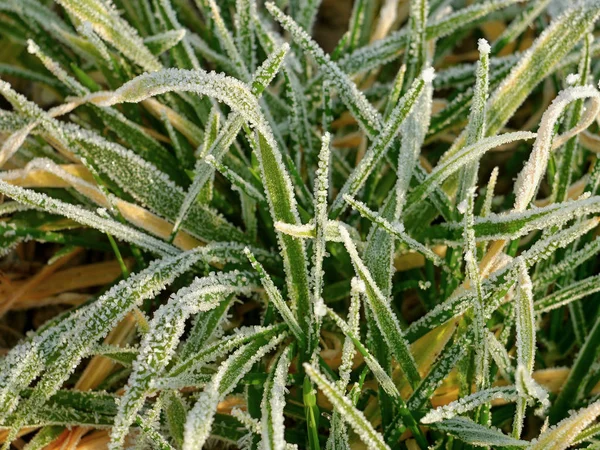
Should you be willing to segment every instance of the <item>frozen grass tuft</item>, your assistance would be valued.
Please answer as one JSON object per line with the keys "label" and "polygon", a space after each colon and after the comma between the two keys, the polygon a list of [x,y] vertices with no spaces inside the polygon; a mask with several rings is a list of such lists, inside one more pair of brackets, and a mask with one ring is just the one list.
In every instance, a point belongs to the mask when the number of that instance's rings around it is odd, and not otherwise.
{"label": "frozen grass tuft", "polygon": [[3,448],[111,448],[194,449],[209,448],[344,450],[348,449],[599,448],[600,408],[600,263],[600,163],[597,19],[600,3],[539,0],[353,1],[348,27],[329,54],[318,43],[319,14],[344,2],[221,0],[0,0],[0,252],[4,258],[0,266],[0,440]]}

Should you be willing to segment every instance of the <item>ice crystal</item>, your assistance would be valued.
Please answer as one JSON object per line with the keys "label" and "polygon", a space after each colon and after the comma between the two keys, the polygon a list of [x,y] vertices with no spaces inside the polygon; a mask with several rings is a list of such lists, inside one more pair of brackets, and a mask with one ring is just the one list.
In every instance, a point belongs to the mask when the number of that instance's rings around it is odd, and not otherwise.
{"label": "ice crystal", "polygon": [[[593,443],[600,409],[594,401],[600,322],[593,303],[600,289],[597,271],[600,177],[595,123],[600,112],[600,91],[591,82],[600,48],[592,33],[600,14],[598,1],[572,2],[557,16],[553,1],[489,0],[474,2],[411,0],[398,10],[398,1],[354,1],[347,30],[330,53],[319,46],[321,0],[261,2],[254,0],[56,0],[54,7],[41,0],[0,0],[0,75],[0,93],[6,105],[0,115],[0,195],[0,255],[4,255],[0,312],[62,303],[57,314],[30,331],[0,360],[0,429],[5,446],[54,446],[68,429],[73,440],[87,430],[106,428],[109,448],[197,449],[224,442],[243,448],[349,450],[359,443],[369,449],[462,447],[563,448]],[[489,43],[485,38],[492,20],[501,20],[503,29]],[[505,434],[509,424],[507,402],[515,403],[511,434]],[[514,184],[509,179],[515,166],[523,165]],[[43,243],[32,258],[30,241]],[[546,422],[528,420],[535,413]]]}

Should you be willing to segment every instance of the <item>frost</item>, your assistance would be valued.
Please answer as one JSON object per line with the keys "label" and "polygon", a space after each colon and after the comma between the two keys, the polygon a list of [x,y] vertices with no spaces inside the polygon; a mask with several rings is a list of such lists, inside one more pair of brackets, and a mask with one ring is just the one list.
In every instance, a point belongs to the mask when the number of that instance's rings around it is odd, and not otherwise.
{"label": "frost", "polygon": [[410,115],[421,96],[424,93],[426,85],[423,78],[415,80],[409,90],[399,101],[390,114],[388,119],[378,130],[378,134],[371,145],[338,194],[331,207],[330,218],[334,219],[344,210],[345,206],[344,196],[354,196],[356,193],[364,184],[379,160],[386,154],[405,121]]}
{"label": "frost", "polygon": [[316,341],[318,339],[320,324],[319,319],[326,315],[326,309],[324,301],[322,297],[323,293],[324,277],[323,262],[326,256],[326,230],[328,223],[327,213],[330,157],[330,135],[326,132],[322,138],[322,143],[319,155],[318,167],[315,174],[314,201],[315,221],[314,219],[315,231],[314,251],[312,273],[313,303],[314,313],[317,317],[316,332],[312,339]]}
{"label": "frost", "polygon": [[[594,88],[590,86],[568,88],[560,93],[553,101],[542,117],[536,140],[530,158],[520,173],[515,184],[514,192],[516,197],[514,207],[515,211],[524,211],[534,198],[545,171],[551,151],[561,145],[569,139],[589,126],[600,111],[600,93]],[[562,135],[554,138],[554,127],[561,114],[568,104],[576,100],[588,98],[592,100],[580,122],[573,128]]]}
{"label": "frost", "polygon": [[501,448],[506,447],[529,447],[529,441],[520,440],[506,435],[500,430],[496,428],[483,426],[465,417],[456,417],[435,424],[436,429],[448,433],[457,437],[461,440],[479,447]]}
{"label": "frost", "polygon": [[277,364],[272,368],[265,385],[264,393],[261,405],[262,414],[261,425],[261,430],[263,446],[263,450],[284,450],[287,446],[284,437],[284,414],[286,387],[288,373],[291,360],[290,355],[290,347],[287,346],[277,361]]}
{"label": "frost", "polygon": [[353,277],[351,283],[352,290],[355,290],[357,293],[364,294],[366,293],[366,286],[364,282],[359,278],[355,277]]}
{"label": "frost", "polygon": [[480,38],[478,41],[478,49],[480,53],[489,54],[491,50],[491,48],[487,40],[486,39]]}
{"label": "frost", "polygon": [[575,85],[580,79],[580,75],[575,73],[570,73],[572,74],[567,75],[566,79],[566,83],[569,85]]}
{"label": "frost", "polygon": [[183,92],[194,92],[198,94],[210,96],[225,103],[242,116],[248,122],[263,130],[266,122],[256,100],[247,85],[234,78],[218,73],[201,70],[189,70],[171,68],[141,75],[128,82],[113,92],[96,92],[85,97],[80,101],[89,102],[101,106],[110,106],[125,102],[136,103],[152,97],[172,91]]}
{"label": "frost", "polygon": [[409,248],[422,254],[427,258],[431,260],[435,265],[442,266],[443,262],[441,258],[430,249],[424,245],[412,238],[405,232],[402,224],[398,223],[391,224],[384,218],[380,215],[368,209],[368,207],[361,202],[354,199],[346,195],[343,199],[363,216],[367,218],[388,232],[396,237]]}
{"label": "frost", "polygon": [[[216,35],[228,56],[235,66],[247,80],[250,78],[248,68],[244,62],[242,57],[236,48],[234,40],[225,24],[218,5],[214,0],[204,0],[201,2],[197,0],[195,1],[201,10],[205,10],[204,3],[208,6],[209,15],[214,22],[215,26]],[[251,55],[244,55],[247,57]]]}
{"label": "frost", "polygon": [[153,262],[146,269],[114,286],[94,303],[78,310],[59,323],[37,336],[34,340],[14,349],[6,358],[4,364],[13,370],[0,372],[6,377],[0,377],[0,402],[9,407],[1,409],[8,414],[17,405],[19,398],[17,393],[24,388],[43,370],[44,374],[36,384],[33,394],[21,407],[13,428],[18,430],[30,411],[34,411],[56,392],[83,358],[88,355],[97,340],[105,336],[134,307],[146,299],[154,297],[179,275],[187,270],[203,256],[196,250]]}
{"label": "frost", "polygon": [[82,2],[78,0],[60,0],[57,2],[82,22],[89,22],[92,29],[98,36],[110,43],[126,56],[146,70],[151,71],[159,70],[162,66],[153,54],[144,46],[143,41],[134,28],[121,18],[115,9],[109,7],[100,0],[86,0]]}
{"label": "frost", "polygon": [[452,402],[447,405],[437,408],[429,412],[421,419],[421,423],[430,424],[452,418],[473,410],[479,406],[496,399],[501,399],[507,401],[514,401],[518,398],[517,389],[510,387],[495,387],[469,395],[456,401]]}
{"label": "frost", "polygon": [[273,282],[260,263],[256,259],[249,249],[245,248],[244,252],[249,260],[252,266],[258,273],[262,283],[268,295],[269,299],[280,313],[290,328],[291,331],[302,341],[306,338],[291,310],[285,302],[281,294]]}
{"label": "frost", "polygon": [[284,14],[271,2],[267,2],[266,6],[269,11],[284,28],[291,34],[293,39],[309,53],[314,57],[326,74],[328,78],[336,87],[340,96],[366,132],[371,136],[375,136],[377,131],[381,128],[381,117],[375,109],[368,101],[362,92],[359,91],[357,87],[343,72],[336,63],[331,60],[311,37],[288,16]]}
{"label": "frost", "polygon": [[420,281],[418,283],[419,289],[424,290],[430,289],[431,285],[431,282],[427,281],[418,280]]}
{"label": "frost", "polygon": [[69,218],[79,223],[99,230],[110,234],[119,239],[133,243],[152,252],[164,255],[173,255],[179,253],[176,248],[162,241],[121,223],[101,216],[95,213],[78,206],[70,204],[51,198],[44,194],[14,186],[0,180],[0,192],[22,203],[28,204],[55,214],[61,215]]}
{"label": "frost", "polygon": [[435,70],[433,67],[429,67],[424,70],[422,74],[422,78],[425,83],[432,83],[436,75],[435,74]]}
{"label": "frost", "polygon": [[[339,63],[341,69],[348,74],[354,74],[366,72],[396,59],[405,49],[408,39],[407,29],[402,29],[389,34],[386,38],[373,42],[356,50],[342,59]],[[442,37],[468,25],[486,15],[496,10],[507,7],[522,0],[493,0],[489,1],[474,3],[470,6],[461,9],[447,16],[438,18],[434,17],[428,21],[425,32],[426,38],[431,39]]]}
{"label": "frost", "polygon": [[326,315],[326,307],[324,302],[322,298],[318,298],[315,302],[314,311],[315,315],[319,316],[317,317],[322,317]]}
{"label": "frost", "polygon": [[550,447],[557,450],[564,450],[570,446],[580,432],[600,415],[600,402],[595,402],[588,407],[572,413],[569,417],[563,420],[553,427],[550,428],[532,442],[531,450],[542,450]]}
{"label": "frost", "polygon": [[552,293],[540,299],[535,301],[535,310],[538,315],[564,306],[600,291],[600,278],[599,274],[582,279]]}
{"label": "frost", "polygon": [[461,201],[457,206],[458,211],[462,214],[466,214],[465,213],[467,209],[467,200],[465,199]]}
{"label": "frost", "polygon": [[278,325],[267,327],[260,327],[256,326],[239,328],[234,334],[222,338],[204,346],[197,353],[192,353],[169,370],[169,373],[161,380],[155,382],[155,388],[161,388],[180,389],[184,387],[195,385],[196,375],[200,374],[206,365],[223,357],[233,350],[243,345],[263,339],[269,340],[283,332],[286,327],[283,323]]}
{"label": "frost", "polygon": [[536,133],[526,132],[514,132],[485,138],[460,150],[460,151],[438,164],[422,183],[412,192],[407,201],[409,207],[415,208],[417,204],[429,195],[433,190],[454,173],[470,163],[477,160],[487,151],[495,147],[500,146],[518,140],[528,140],[536,137]]}
{"label": "frost", "polygon": [[218,370],[204,390],[196,403],[188,414],[185,425],[183,450],[190,450],[201,449],[209,436],[216,411],[218,403],[235,388],[240,380],[252,367],[255,363],[282,341],[286,336],[285,332],[273,338],[265,345],[247,344],[236,351],[225,361],[221,363]]}
{"label": "frost", "polygon": [[345,422],[355,431],[360,439],[366,444],[368,448],[376,450],[390,450],[381,435],[375,431],[370,423],[361,412],[354,407],[348,398],[344,396],[328,381],[316,370],[308,364],[303,364],[306,372],[322,391],[333,405],[336,410],[340,411],[340,415]]}
{"label": "frost", "polygon": [[527,396],[521,387],[520,380],[527,380],[532,376],[535,359],[536,337],[536,332],[532,285],[525,263],[521,260],[518,266],[518,280],[517,297],[515,302],[516,318],[517,341],[516,345],[517,349],[517,388],[520,397],[517,404],[513,428],[515,436],[519,437],[522,430],[527,402]]}
{"label": "frost", "polygon": [[366,290],[366,296],[369,306],[373,312],[374,317],[383,336],[404,372],[411,386],[415,386],[419,383],[420,378],[413,355],[404,336],[397,318],[381,291],[375,283],[369,271],[360,258],[356,247],[352,241],[348,232],[345,228],[340,226],[340,233],[345,247],[349,254],[357,274],[365,284]]}
{"label": "frost", "polygon": [[37,121],[31,123],[25,127],[12,134],[4,141],[0,150],[0,166],[4,165],[19,149],[23,144],[29,135],[32,130],[38,125]]}
{"label": "frost", "polygon": [[172,295],[168,303],[158,309],[149,325],[149,332],[145,334],[140,345],[139,353],[133,364],[132,373],[123,395],[120,400],[118,409],[111,435],[111,448],[116,449],[122,447],[125,436],[136,415],[141,408],[152,386],[152,382],[162,373],[171,359],[184,329],[185,321],[192,315],[215,308],[224,297],[233,293],[247,293],[251,289],[250,274],[235,271],[196,279],[190,286],[180,289],[177,293]]}

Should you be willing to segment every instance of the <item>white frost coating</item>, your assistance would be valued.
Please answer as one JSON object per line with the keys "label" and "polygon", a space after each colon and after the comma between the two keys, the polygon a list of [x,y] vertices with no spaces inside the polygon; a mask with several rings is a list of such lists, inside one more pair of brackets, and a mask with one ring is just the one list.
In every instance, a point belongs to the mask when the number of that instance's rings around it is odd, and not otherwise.
{"label": "white frost coating", "polygon": [[417,187],[409,197],[410,208],[415,208],[419,202],[425,198],[439,185],[451,175],[472,162],[477,160],[487,151],[493,148],[518,140],[527,140],[537,137],[536,133],[521,131],[519,132],[507,133],[500,135],[488,137],[481,140],[472,145],[463,148],[458,152],[449,157],[436,166],[423,182]]}
{"label": "white frost coating", "polygon": [[[321,322],[320,319],[326,315],[326,309],[324,301],[322,297],[323,293],[324,277],[323,262],[327,254],[326,247],[326,231],[328,223],[327,209],[329,189],[330,153],[330,134],[326,131],[322,137],[321,148],[319,152],[318,165],[315,175],[316,177],[314,185],[314,213],[315,235],[313,250],[312,285],[312,298],[314,313],[317,319],[315,327],[311,327],[312,332],[317,335],[313,335],[311,339],[316,342],[319,338]],[[318,351],[317,345],[314,352]]]}
{"label": "white frost coating", "polygon": [[226,25],[222,17],[218,4],[213,0],[204,0],[210,11],[210,17],[214,22],[216,35],[230,60],[231,60],[246,79],[250,79],[250,75],[242,57],[238,51],[233,38]]}
{"label": "white frost coating", "polygon": [[305,362],[304,367],[306,372],[309,376],[318,386],[340,414],[341,418],[354,430],[359,437],[367,446],[370,450],[389,450],[388,445],[384,442],[382,437],[373,427],[361,411],[357,410],[352,404],[349,399],[338,391],[335,386],[325,379],[325,377],[310,365]]}
{"label": "white frost coating", "polygon": [[4,142],[0,150],[0,167],[4,165],[19,149],[23,144],[29,135],[32,130],[39,124],[39,121],[34,121],[29,124],[23,128],[10,135]]}
{"label": "white frost coating", "polygon": [[[404,227],[402,223],[396,222],[392,224],[379,214],[372,211],[362,202],[354,199],[348,195],[344,195],[343,199],[363,216],[372,221],[391,234],[397,237],[404,244],[409,248],[422,254],[433,262],[437,266],[443,266],[443,260],[429,248],[411,237],[404,231]],[[339,227],[341,230],[342,226]]]}
{"label": "white frost coating", "polygon": [[[340,67],[347,73],[353,75],[371,70],[397,58],[405,47],[408,39],[407,27],[391,33],[385,38],[371,43],[356,50],[339,61]],[[463,26],[475,20],[498,9],[522,0],[508,0],[504,2],[498,1],[473,2],[470,6],[461,8],[452,14],[444,15],[438,13],[427,22],[427,31],[435,30],[435,39],[445,36],[456,30],[456,24],[459,23]]]}
{"label": "white frost coating", "polygon": [[325,304],[322,298],[320,297],[315,300],[314,307],[314,311],[315,315],[319,317],[323,317],[325,316],[327,311],[326,308]]}
{"label": "white frost coating", "polygon": [[268,10],[281,25],[285,29],[291,34],[294,40],[313,56],[332,83],[335,85],[342,100],[357,119],[360,125],[371,138],[375,137],[377,131],[381,130],[383,126],[381,115],[369,102],[366,97],[340,68],[335,62],[331,61],[329,55],[325,54],[315,41],[290,17],[286,15],[272,2],[267,2],[265,5]]}
{"label": "white frost coating", "polygon": [[480,38],[478,41],[478,48],[479,52],[485,54],[489,54],[491,50],[491,48],[487,40],[483,38]]}
{"label": "white frost coating", "polygon": [[571,413],[571,415],[546,431],[536,439],[532,443],[530,450],[544,450],[550,448],[554,450],[564,450],[570,446],[578,434],[597,418],[600,414],[600,400],[585,408]]}
{"label": "white frost coating", "polygon": [[466,214],[465,213],[467,210],[467,200],[465,199],[461,201],[457,206],[458,211],[462,214]]}
{"label": "white frost coating", "polygon": [[472,410],[483,404],[488,403],[496,399],[502,399],[508,402],[515,401],[518,397],[516,389],[512,386],[495,387],[469,395],[460,399],[438,408],[434,409],[429,412],[421,419],[421,423],[425,424],[429,424],[452,418]]}
{"label": "white frost coating", "polygon": [[[576,134],[582,131],[592,123],[600,110],[600,93],[592,86],[571,87],[561,92],[553,101],[542,117],[538,133],[530,158],[520,173],[515,184],[515,198],[514,211],[524,211],[535,196],[541,181],[545,173],[551,151],[561,145]],[[554,127],[561,114],[568,104],[576,100],[588,98],[593,100],[586,110],[578,125],[554,139]]]}
{"label": "white frost coating", "polygon": [[[517,297],[515,303],[517,340],[516,344],[517,350],[517,375],[516,379],[517,391],[519,394],[515,414],[514,427],[517,437],[520,436],[525,415],[525,411],[529,398],[528,385],[526,385],[525,378],[531,377],[533,370],[535,360],[536,336],[535,317],[533,299],[532,284],[524,260],[520,259],[518,266],[518,282]],[[537,389],[533,389],[533,392],[537,393]]]}
{"label": "white frost coating", "polygon": [[253,268],[257,271],[270,302],[273,304],[290,328],[292,332],[298,339],[303,340],[305,337],[303,332],[294,315],[287,304],[284,300],[278,288],[276,287],[271,278],[260,263],[256,259],[247,246],[244,250],[246,256],[249,260]]}
{"label": "white frost coating", "polygon": [[[260,95],[278,72],[289,49],[289,44],[283,44],[270,55],[257,70],[252,83],[251,92],[253,95],[260,96]],[[242,115],[238,113],[230,114],[228,119],[221,128],[216,138],[209,149],[203,149],[203,154],[212,155],[217,163],[229,149],[236,137],[243,124],[244,120]],[[204,186],[211,178],[213,172],[212,168],[203,163],[203,159],[198,159],[195,169],[196,171],[193,182],[185,196],[177,214],[173,229],[177,231],[188,214],[189,210]]]}
{"label": "white frost coating", "polygon": [[[349,330],[355,335],[360,335],[359,323],[360,321],[360,295],[364,293],[364,283],[357,277],[353,277],[351,281],[351,288],[350,305],[348,313]],[[339,379],[336,385],[340,391],[345,392],[350,380],[355,352],[355,348],[352,339],[346,336],[342,350],[342,359],[339,369]],[[358,288],[362,288],[362,291]]]}
{"label": "white frost coating", "polygon": [[600,196],[595,196],[582,200],[573,200],[540,208],[531,209],[523,212],[515,212],[508,214],[491,214],[485,218],[478,217],[475,221],[475,225],[482,224],[506,224],[512,222],[522,221],[520,229],[509,234],[494,233],[478,235],[477,241],[484,241],[494,239],[513,239],[524,235],[534,230],[543,229],[556,225],[560,225],[565,223],[572,219],[600,212]]}
{"label": "white frost coating", "polygon": [[315,228],[314,224],[310,223],[304,224],[291,224],[284,222],[278,221],[274,223],[275,229],[280,232],[294,237],[303,238],[311,238],[315,237]]}
{"label": "white frost coating", "polygon": [[133,243],[149,251],[163,255],[173,255],[180,252],[177,248],[162,241],[114,220],[102,217],[93,212],[78,206],[66,203],[52,198],[44,194],[14,186],[0,180],[0,192],[22,203],[31,205],[54,214],[58,214],[71,219],[79,223],[99,230],[111,234],[115,237],[124,241]]}
{"label": "white frost coating", "polygon": [[169,374],[154,384],[154,387],[158,389],[181,389],[181,388],[194,385],[194,376],[200,372],[202,368],[209,364],[226,355],[231,351],[256,338],[261,335],[268,339],[275,334],[274,330],[282,330],[281,326],[262,327],[260,326],[250,326],[236,329],[233,334],[225,337],[209,345],[197,354],[193,354],[182,361],[170,370]]}
{"label": "white frost coating", "polygon": [[580,75],[576,73],[572,73],[566,76],[566,83],[569,85],[575,85],[580,79]]}
{"label": "white frost coating", "polygon": [[180,289],[177,293],[172,295],[168,303],[158,309],[149,325],[150,331],[145,334],[140,346],[139,354],[132,366],[133,370],[123,396],[121,397],[111,434],[111,441],[110,448],[115,449],[121,448],[126,434],[143,404],[148,393],[152,386],[152,381],[161,375],[167,365],[171,360],[180,338],[183,333],[186,320],[192,315],[215,308],[224,296],[234,293],[249,292],[252,286],[247,273],[234,271],[229,273],[215,274],[202,278],[195,279],[190,286]]}
{"label": "white frost coating", "polygon": [[[180,92],[191,92],[212,97],[226,104],[243,116],[245,120],[262,130],[266,127],[266,122],[261,112],[256,98],[246,84],[234,78],[220,73],[170,68],[151,73],[145,73],[127,82],[114,91],[97,92],[82,98],[81,102],[90,102],[100,106],[110,106],[121,103],[136,103],[158,95],[173,91]],[[264,134],[271,134],[265,131]]]}
{"label": "white frost coating", "polygon": [[342,225],[339,229],[342,240],[354,267],[355,271],[365,284],[367,289],[367,293],[366,298],[374,314],[375,320],[383,336],[396,359],[401,366],[405,374],[413,387],[417,383],[420,376],[417,370],[415,361],[408,344],[404,336],[398,319],[392,310],[387,300],[375,282],[371,274],[359,255],[357,249],[348,232]]}
{"label": "white frost coating", "polygon": [[[391,378],[372,355],[366,349],[362,348],[361,351],[365,362],[371,370],[377,381],[380,385],[391,397],[396,398],[400,396],[400,394]],[[356,331],[358,330],[352,330],[350,326],[345,322],[334,312],[331,309],[327,308],[330,317],[348,338],[350,338],[357,347],[360,345]],[[338,389],[342,390],[346,388],[347,384],[338,383]],[[344,378],[348,378],[346,374]],[[339,381],[342,381],[341,376]]]}
{"label": "white frost coating", "polygon": [[92,26],[90,22],[85,21],[81,23],[81,25],[76,27],[77,31],[89,41],[92,46],[96,49],[107,64],[111,67],[112,65],[112,60],[109,52],[107,47],[97,34],[94,31]]}
{"label": "white frost coating", "polygon": [[49,71],[74,92],[78,95],[84,95],[89,92],[85,87],[67,73],[58,63],[42,52],[38,45],[33,40],[29,39],[27,42],[27,49],[29,53],[35,55]]}
{"label": "white frost coating", "polygon": [[261,421],[258,420],[252,417],[248,412],[244,411],[237,407],[233,407],[231,411],[231,415],[240,421],[244,427],[250,431],[255,434],[261,434]]}
{"label": "white frost coating", "polygon": [[365,294],[366,292],[366,288],[365,284],[361,279],[357,277],[353,277],[351,281],[351,289],[361,294]]}
{"label": "white frost coating", "polygon": [[218,404],[224,397],[234,389],[242,377],[251,369],[254,364],[283,340],[288,334],[283,333],[273,338],[265,345],[251,355],[247,355],[250,344],[245,345],[232,354],[227,360],[221,363],[217,372],[206,387],[193,408],[189,411],[185,425],[184,434],[183,450],[201,450],[209,436]]}
{"label": "white frost coating", "polygon": [[[39,348],[46,347],[45,354],[34,353],[34,357],[41,358],[34,362],[45,368],[46,372],[37,383],[31,396],[22,407],[25,411],[40,408],[63,384],[84,357],[88,356],[90,350],[98,340],[106,336],[129,311],[146,299],[154,297],[178,276],[202,258],[202,252],[192,251],[152,262],[146,269],[114,286],[92,304],[77,311],[66,321],[48,329],[41,341],[37,341]],[[26,421],[26,415],[19,415],[15,424],[16,430]],[[27,385],[31,379],[21,373]],[[46,358],[55,357],[50,364]]]}
{"label": "white frost coating", "polygon": [[467,264],[471,264],[476,263],[476,260],[471,250],[467,250],[464,255],[464,259]]}
{"label": "white frost coating", "polygon": [[287,392],[286,385],[290,362],[290,347],[288,346],[281,355],[272,371],[266,384],[263,398],[261,404],[262,415],[261,422],[262,446],[263,450],[283,450],[287,447],[284,435],[285,426],[284,421],[285,395]]}
{"label": "white frost coating", "polygon": [[120,16],[116,8],[109,7],[104,3],[98,0],[88,0],[84,8],[79,0],[58,0],[57,2],[82,22],[89,21],[95,33],[103,39],[110,43],[127,57],[142,67],[146,70],[151,71],[159,70],[162,66],[156,57],[150,53],[144,44],[136,29],[132,26]]}
{"label": "white frost coating", "polygon": [[528,373],[526,368],[519,364],[515,373],[515,383],[519,395],[538,401],[540,404],[540,408],[535,414],[542,415],[550,408],[549,395],[547,391],[533,379],[532,375]]}
{"label": "white frost coating", "polygon": [[[415,79],[407,93],[395,105],[386,121],[379,129],[371,144],[338,193],[330,209],[330,218],[336,218],[346,207],[344,200],[346,195],[354,196],[364,184],[378,162],[386,153],[393,143],[395,138],[402,130],[403,126],[416,109],[419,99],[425,94],[429,100],[431,93],[431,83],[425,83],[422,79]],[[428,99],[422,110],[428,110]],[[425,117],[420,117],[422,122],[426,122]],[[417,151],[413,149],[412,155]],[[428,121],[430,115],[426,115]]]}
{"label": "white frost coating", "polygon": [[435,74],[435,69],[432,67],[427,67],[429,68],[424,69],[422,73],[422,78],[425,83],[432,83],[436,75]]}

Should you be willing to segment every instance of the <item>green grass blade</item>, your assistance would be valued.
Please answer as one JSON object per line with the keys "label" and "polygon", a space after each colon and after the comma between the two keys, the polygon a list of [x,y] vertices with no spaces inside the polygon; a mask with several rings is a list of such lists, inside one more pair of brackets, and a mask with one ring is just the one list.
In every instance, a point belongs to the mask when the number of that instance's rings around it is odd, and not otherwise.
{"label": "green grass blade", "polygon": [[358,435],[369,450],[385,450],[389,449],[382,436],[374,430],[373,426],[369,423],[362,413],[353,406],[349,399],[340,393],[332,383],[326,380],[324,376],[311,366],[305,363],[304,367],[305,371],[323,392],[336,409],[340,411],[340,415],[343,419]]}

